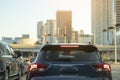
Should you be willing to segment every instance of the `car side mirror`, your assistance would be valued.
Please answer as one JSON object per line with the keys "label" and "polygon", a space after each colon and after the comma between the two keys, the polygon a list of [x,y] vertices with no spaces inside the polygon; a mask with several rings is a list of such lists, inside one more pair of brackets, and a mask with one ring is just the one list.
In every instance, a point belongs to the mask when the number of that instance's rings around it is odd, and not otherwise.
{"label": "car side mirror", "polygon": [[22,56],[20,51],[15,51],[16,56],[17,58],[21,56]]}

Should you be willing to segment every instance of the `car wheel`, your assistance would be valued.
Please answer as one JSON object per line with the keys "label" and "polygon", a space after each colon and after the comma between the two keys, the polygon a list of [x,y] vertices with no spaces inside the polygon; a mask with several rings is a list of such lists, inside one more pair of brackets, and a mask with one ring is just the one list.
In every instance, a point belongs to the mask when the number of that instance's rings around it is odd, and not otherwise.
{"label": "car wheel", "polygon": [[4,72],[4,78],[2,79],[6,80],[9,80],[9,73],[7,68]]}

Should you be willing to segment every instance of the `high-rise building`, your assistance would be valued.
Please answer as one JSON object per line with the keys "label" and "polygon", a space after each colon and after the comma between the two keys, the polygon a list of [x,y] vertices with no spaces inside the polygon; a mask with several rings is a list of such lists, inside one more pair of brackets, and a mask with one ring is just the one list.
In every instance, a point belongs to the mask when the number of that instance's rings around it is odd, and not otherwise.
{"label": "high-rise building", "polygon": [[39,43],[43,42],[42,41],[42,37],[43,38],[42,36],[44,35],[44,26],[42,21],[39,21],[37,24],[37,38]]}
{"label": "high-rise building", "polygon": [[96,37],[96,44],[110,44],[108,43],[109,37],[109,33],[108,29],[107,31],[108,27],[113,26],[113,0],[92,0],[92,32]]}
{"label": "high-rise building", "polygon": [[58,10],[56,14],[57,28],[59,37],[62,36],[64,36],[59,39],[61,43],[62,42],[70,42],[71,41],[72,29],[72,12],[68,10]]}
{"label": "high-rise building", "polygon": [[114,4],[115,6],[116,19],[116,24],[120,24],[120,0],[115,0]]}
{"label": "high-rise building", "polygon": [[120,46],[120,0],[115,0],[114,4],[115,6],[115,12],[116,18],[116,22],[117,26],[116,24],[117,30],[117,42]]}
{"label": "high-rise building", "polygon": [[48,41],[50,43],[55,43],[56,41],[57,28],[56,27],[56,20],[47,20],[46,27],[46,32],[47,36],[46,37],[46,41]]}

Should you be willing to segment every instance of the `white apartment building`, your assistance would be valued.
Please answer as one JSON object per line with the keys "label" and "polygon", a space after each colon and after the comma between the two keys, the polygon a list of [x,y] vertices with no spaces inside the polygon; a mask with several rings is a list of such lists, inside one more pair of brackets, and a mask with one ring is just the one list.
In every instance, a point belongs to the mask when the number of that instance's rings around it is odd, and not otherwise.
{"label": "white apartment building", "polygon": [[108,27],[114,26],[113,25],[113,21],[114,23],[113,18],[114,20],[113,14],[114,6],[113,5],[114,1],[112,0],[92,0],[91,4],[92,2],[92,8],[91,6],[92,10],[92,16],[91,14],[92,18],[92,26],[91,24],[92,28],[92,35],[93,33],[96,37],[96,44],[109,44],[109,40],[113,41],[112,40],[114,39],[110,39],[114,37],[109,37],[111,33],[112,34],[114,33],[110,31],[109,32]]}
{"label": "white apartment building", "polygon": [[45,34],[44,30],[45,32],[45,28],[44,25],[42,21],[39,21],[37,24],[37,38],[39,43],[42,43],[43,41],[43,35]]}
{"label": "white apartment building", "polygon": [[46,27],[46,42],[52,43],[56,43],[57,39],[56,37],[57,35],[57,31],[56,24],[56,20],[54,20],[50,19],[52,20],[47,20]]}

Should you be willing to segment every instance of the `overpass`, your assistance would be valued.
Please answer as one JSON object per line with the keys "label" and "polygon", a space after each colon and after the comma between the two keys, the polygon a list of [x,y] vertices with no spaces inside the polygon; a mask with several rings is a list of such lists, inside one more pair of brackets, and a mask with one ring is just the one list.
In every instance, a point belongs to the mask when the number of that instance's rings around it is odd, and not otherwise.
{"label": "overpass", "polygon": [[[16,50],[20,50],[22,54],[24,57],[28,57],[34,55],[38,55],[35,53],[38,53],[39,49],[40,51],[41,45],[31,44],[9,44]],[[114,49],[115,51],[115,46],[113,45],[96,45],[96,48],[97,46],[99,50],[103,56],[103,59],[108,60],[114,60],[115,58]],[[119,61],[120,59],[120,46],[116,47],[118,48],[117,50],[118,52],[117,53],[117,57]],[[24,55],[24,53],[25,53],[25,54]]]}
{"label": "overpass", "polygon": [[[42,45],[32,44],[10,44],[15,50],[19,50],[23,52],[25,51],[38,52],[40,50],[41,46]],[[102,51],[114,51],[114,47],[115,49],[114,45],[96,45],[96,48],[97,46],[99,50]],[[120,46],[118,46],[118,50],[120,50]]]}
{"label": "overpass", "polygon": [[40,50],[41,46],[42,45],[29,44],[10,44],[10,47],[11,45],[14,49],[15,50],[20,50],[22,52],[38,52]]}

